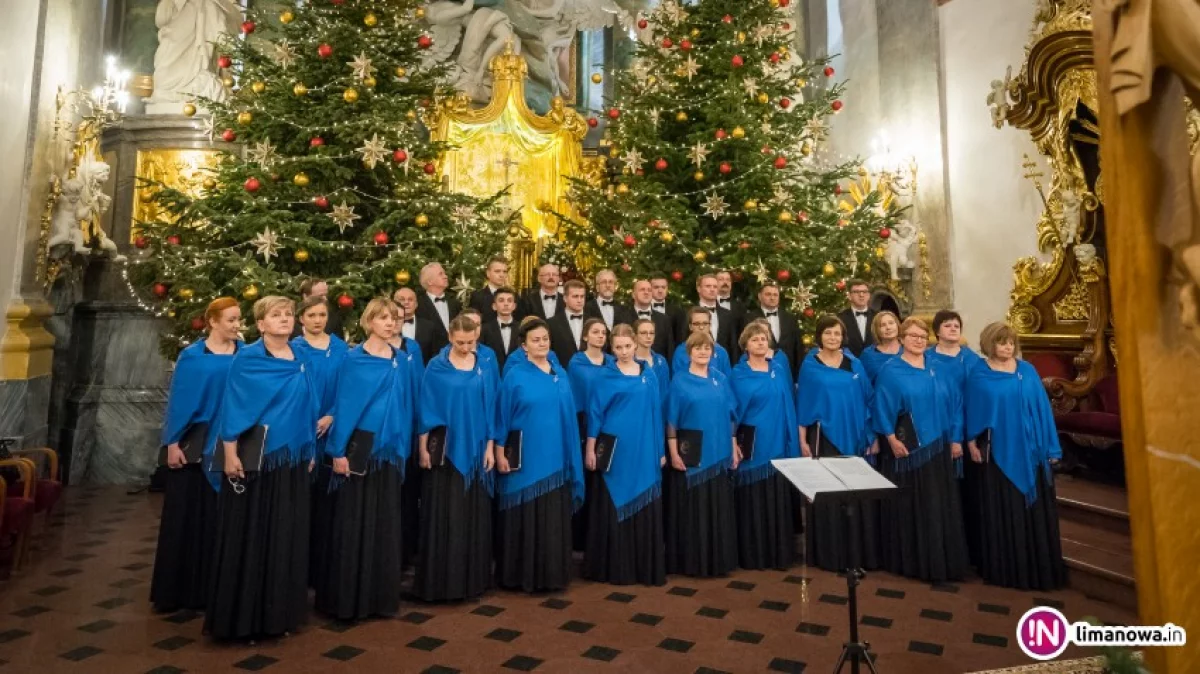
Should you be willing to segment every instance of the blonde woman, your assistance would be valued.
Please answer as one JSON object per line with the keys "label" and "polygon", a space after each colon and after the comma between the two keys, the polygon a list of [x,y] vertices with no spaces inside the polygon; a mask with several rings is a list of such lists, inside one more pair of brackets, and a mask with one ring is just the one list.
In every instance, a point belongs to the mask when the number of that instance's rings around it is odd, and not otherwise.
{"label": "blonde woman", "polygon": [[903,346],[900,337],[900,321],[894,313],[885,310],[878,312],[872,320],[871,329],[875,342],[865,348],[859,358],[873,383],[880,370],[887,362],[899,356]]}

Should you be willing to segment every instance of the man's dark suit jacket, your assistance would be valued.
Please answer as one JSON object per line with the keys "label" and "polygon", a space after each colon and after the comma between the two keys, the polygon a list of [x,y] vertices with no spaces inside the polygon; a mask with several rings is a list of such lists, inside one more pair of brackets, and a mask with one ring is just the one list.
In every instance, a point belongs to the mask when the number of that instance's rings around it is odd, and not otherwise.
{"label": "man's dark suit jacket", "polygon": [[[575,340],[569,324],[565,307],[559,310],[548,322],[551,341],[551,348],[564,368],[568,368],[570,360],[579,350],[580,343]],[[586,321],[586,317],[580,320]]]}
{"label": "man's dark suit jacket", "polygon": [[[417,293],[418,299],[418,306],[416,312],[416,318],[428,321],[432,336],[432,353],[424,354],[427,360],[439,353],[443,347],[449,344],[449,338],[447,328],[442,322],[441,317],[427,293],[423,290]],[[458,301],[447,292],[443,296],[449,311],[448,315],[451,320],[460,313],[461,307]]]}
{"label": "man's dark suit jacket", "polygon": [[519,322],[514,316],[510,329],[509,349],[505,350],[499,319],[494,319],[486,321],[482,324],[480,342],[489,347],[496,353],[497,365],[502,373],[504,365],[508,356],[520,346],[518,336]]}
{"label": "man's dark suit jacket", "polygon": [[[777,350],[781,352],[787,357],[794,381],[796,379],[804,353],[801,341],[798,320],[781,306],[778,310],[778,315],[780,334],[777,344]],[[747,311],[745,317],[746,325],[754,320],[765,317],[765,313],[759,306]]]}
{"label": "man's dark suit jacket", "polygon": [[434,350],[433,352],[435,339],[435,326],[430,320],[417,316],[412,318],[415,328],[414,339],[421,350],[421,355],[424,362],[427,363],[438,354]]}
{"label": "man's dark suit jacket", "polygon": [[[469,306],[480,312],[483,322],[489,321],[495,318],[496,314],[493,308],[494,294],[486,283],[482,288],[474,291],[471,296],[469,302]],[[517,296],[513,317],[517,324],[525,314],[522,309],[522,303]]]}
{"label": "man's dark suit jacket", "polygon": [[[524,293],[518,303],[518,311],[522,317],[533,315],[546,320],[545,311],[542,302],[542,293],[540,288],[535,288]],[[562,293],[557,293],[557,299],[555,315],[560,314],[565,311],[565,302]]]}
{"label": "man's dark suit jacket", "polygon": [[[726,349],[732,364],[736,364],[740,354],[738,347],[737,323],[731,311],[718,306],[716,312],[718,327],[716,342]],[[684,341],[686,341],[686,335],[690,334],[690,326],[687,319],[687,314],[685,311],[683,321],[687,330],[684,334]]]}
{"label": "man's dark suit jacket", "polygon": [[859,332],[857,322],[852,308],[848,308],[837,314],[846,328],[846,334],[845,345],[856,357],[860,356],[863,350],[868,346],[874,344],[875,340],[870,328],[873,320],[878,311],[871,308],[866,309],[866,336]]}
{"label": "man's dark suit jacket", "polygon": [[[746,314],[752,308],[740,300],[729,298],[729,310],[734,319],[734,337],[735,341],[739,339],[742,331],[748,321]],[[717,305],[721,305],[720,300]]]}
{"label": "man's dark suit jacket", "polygon": [[[614,300],[613,305],[613,326],[608,326],[610,330],[616,325],[623,323],[632,326],[635,319],[634,313],[629,306]],[[589,300],[585,303],[584,312],[585,318],[604,318],[600,310],[599,298],[594,298]]]}

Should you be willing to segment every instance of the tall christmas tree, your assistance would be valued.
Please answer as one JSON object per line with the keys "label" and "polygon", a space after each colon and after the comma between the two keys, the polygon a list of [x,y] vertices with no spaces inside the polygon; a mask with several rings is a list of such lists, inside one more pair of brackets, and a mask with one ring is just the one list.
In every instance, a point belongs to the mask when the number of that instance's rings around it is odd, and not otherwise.
{"label": "tall christmas tree", "polygon": [[174,321],[162,344],[169,356],[203,329],[202,310],[215,296],[230,295],[249,302],[269,294],[295,295],[302,277],[326,278],[335,310],[350,312],[372,298],[415,283],[420,267],[430,261],[441,261],[462,294],[490,256],[502,252],[507,225],[496,216],[496,199],[483,200],[442,190],[435,165],[444,145],[430,141],[419,120],[424,108],[434,105],[446,72],[422,56],[433,43],[417,24],[424,13],[419,0],[314,0],[275,16],[252,12],[242,26],[243,36],[230,38],[218,48],[219,62],[230,94],[226,102],[204,100],[185,106],[183,114],[196,114],[197,103],[210,110],[209,137],[225,151],[197,196],[163,186],[153,195],[164,214],[157,222],[142,222],[135,244],[141,250],[131,276]]}
{"label": "tall christmas tree", "polygon": [[853,204],[841,204],[841,185],[860,178],[858,162],[829,165],[817,158],[827,133],[826,119],[842,108],[842,85],[826,86],[836,74],[826,61],[804,62],[788,50],[792,32],[784,11],[790,0],[701,0],[692,6],[665,0],[652,13],[638,20],[639,40],[629,71],[617,74],[615,102],[607,111],[611,164],[621,168],[612,185],[590,185],[578,180],[571,193],[587,222],[567,222],[564,230],[583,258],[632,280],[662,273],[675,281],[674,291],[688,297],[698,274],[727,268],[748,282],[739,285],[744,295],[768,280],[779,283],[809,329],[817,317],[845,304],[845,282],[856,275],[873,281],[882,279],[884,245],[896,213],[880,206],[879,193],[869,191]]}

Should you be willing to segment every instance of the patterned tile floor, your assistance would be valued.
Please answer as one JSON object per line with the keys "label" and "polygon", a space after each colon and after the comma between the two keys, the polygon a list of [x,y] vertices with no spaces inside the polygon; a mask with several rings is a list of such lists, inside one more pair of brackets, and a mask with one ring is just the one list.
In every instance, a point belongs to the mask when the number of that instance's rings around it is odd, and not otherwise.
{"label": "patterned tile floor", "polygon": [[[848,635],[845,581],[830,573],[798,566],[789,572],[737,572],[728,578],[705,580],[671,577],[665,588],[615,587],[579,581],[563,594],[536,596],[493,591],[479,602],[451,605],[406,604],[400,619],[351,625],[330,623],[314,613],[307,628],[291,637],[255,645],[216,645],[201,635],[202,619],[192,612],[153,615],[147,600],[161,500],[157,495],[127,495],[122,488],[72,488],[50,523],[39,522],[40,533],[25,568],[0,584],[0,671],[143,673],[268,671],[292,673],[345,671],[372,672],[830,672]],[[1014,643],[1015,620],[1028,608],[1044,602],[1061,608],[1071,620],[1090,615],[1112,623],[1132,623],[1133,615],[1070,590],[1041,594],[991,588],[976,580],[953,585],[930,585],[872,572],[860,588],[861,631],[876,653],[881,673],[958,673],[1030,663]],[[1063,658],[1091,655],[1072,646]]]}

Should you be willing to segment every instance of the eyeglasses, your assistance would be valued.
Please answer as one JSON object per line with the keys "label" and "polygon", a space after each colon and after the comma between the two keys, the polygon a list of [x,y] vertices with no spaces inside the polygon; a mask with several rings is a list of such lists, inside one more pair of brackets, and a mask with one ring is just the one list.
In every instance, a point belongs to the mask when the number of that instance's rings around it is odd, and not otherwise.
{"label": "eyeglasses", "polygon": [[692,322],[689,324],[693,327],[710,327],[712,322]]}
{"label": "eyeglasses", "polygon": [[921,341],[928,341],[928,335],[921,333],[906,333],[904,338],[910,338],[915,339]]}
{"label": "eyeglasses", "polygon": [[852,294],[858,295],[859,294],[869,294],[869,290],[863,289],[858,289],[849,291],[851,295]]}

